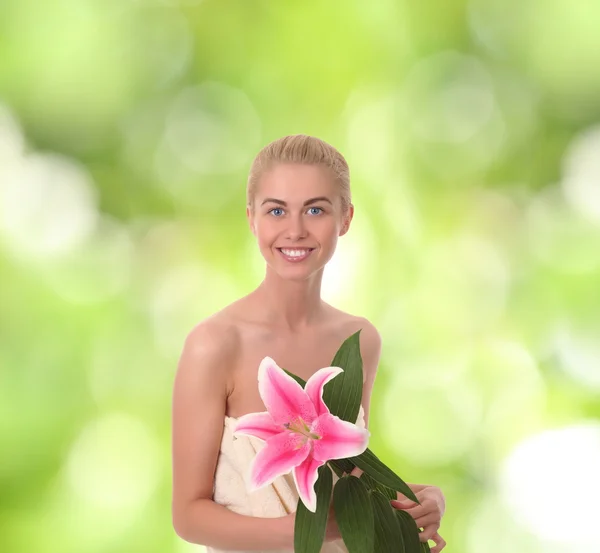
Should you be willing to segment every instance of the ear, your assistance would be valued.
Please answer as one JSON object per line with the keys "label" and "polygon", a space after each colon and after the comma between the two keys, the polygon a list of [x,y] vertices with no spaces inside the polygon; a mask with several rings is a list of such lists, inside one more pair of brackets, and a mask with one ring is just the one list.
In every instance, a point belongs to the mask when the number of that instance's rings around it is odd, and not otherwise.
{"label": "ear", "polygon": [[353,216],[354,212],[354,208],[353,204],[350,204],[348,210],[348,211],[344,217],[343,216],[343,221],[339,236],[342,236],[348,232]]}
{"label": "ear", "polygon": [[254,215],[252,211],[248,205],[246,208],[246,214],[249,224],[252,233],[256,236],[256,232],[254,220]]}

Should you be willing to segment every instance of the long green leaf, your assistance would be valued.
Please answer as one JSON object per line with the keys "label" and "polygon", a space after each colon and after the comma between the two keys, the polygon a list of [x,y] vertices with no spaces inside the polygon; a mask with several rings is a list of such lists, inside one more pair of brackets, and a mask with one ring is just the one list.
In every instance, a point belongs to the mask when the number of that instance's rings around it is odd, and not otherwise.
{"label": "long green leaf", "polygon": [[421,553],[430,553],[430,548],[428,542],[421,542]]}
{"label": "long green leaf", "polygon": [[419,537],[419,531],[415,521],[410,514],[400,509],[394,509],[396,516],[400,523],[403,539],[405,546],[405,553],[421,553],[421,543]]}
{"label": "long green leaf", "polygon": [[322,465],[318,471],[318,477],[315,485],[315,489],[317,497],[317,507],[315,513],[310,512],[299,498],[295,519],[294,538],[294,549],[295,553],[319,553],[324,540],[330,504],[333,482],[331,470],[327,465]]}
{"label": "long green leaf", "polygon": [[331,461],[328,462],[328,463],[331,468],[336,475],[340,478],[343,476],[344,472],[342,469],[340,469],[338,465]]}
{"label": "long green leaf", "polygon": [[355,467],[356,466],[347,459],[335,459],[328,462],[333,465],[338,469],[345,473],[350,474]]}
{"label": "long green leaf", "polygon": [[350,461],[361,469],[378,482],[394,490],[399,491],[407,497],[420,504],[418,500],[412,491],[404,481],[399,477],[381,461],[377,457],[368,447],[360,456],[348,458]]}
{"label": "long green leaf", "polygon": [[363,379],[363,367],[362,358],[360,353],[359,330],[345,340],[335,355],[331,365],[340,367],[345,371],[328,382],[324,387],[323,398],[331,413],[346,421],[356,424],[362,399]]}
{"label": "long green leaf", "polygon": [[394,508],[390,504],[389,499],[379,492],[375,490],[370,494],[373,507],[375,523],[374,526],[374,553],[404,553],[405,550],[400,523],[394,512]]}
{"label": "long green leaf", "polygon": [[360,480],[353,476],[344,476],[336,483],[333,493],[333,501],[336,519],[343,540],[349,553],[372,553],[374,544],[374,518],[373,509],[368,490]]}
{"label": "long green leaf", "polygon": [[397,499],[397,492],[394,490],[378,482],[371,477],[365,472],[363,472],[360,477],[368,488],[368,489],[373,490],[377,490],[383,495],[389,499],[387,500]]}

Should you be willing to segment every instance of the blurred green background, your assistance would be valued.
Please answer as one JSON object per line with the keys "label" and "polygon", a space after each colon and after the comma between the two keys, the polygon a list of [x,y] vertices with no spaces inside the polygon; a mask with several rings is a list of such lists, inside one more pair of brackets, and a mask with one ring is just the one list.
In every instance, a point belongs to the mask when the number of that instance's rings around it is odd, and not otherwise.
{"label": "blurred green background", "polygon": [[195,323],[259,285],[264,265],[245,220],[245,181],[252,157],[269,141],[294,132],[316,135],[337,147],[350,162],[355,219],[324,275],[323,297],[338,307],[373,320],[383,336],[383,352],[372,404],[372,448],[407,481],[440,485],[447,497],[447,512],[440,530],[448,553],[600,552],[597,536],[600,452],[600,3],[595,0],[496,0],[295,2],[211,0],[0,0],[0,551],[10,553],[182,553],[205,550],[178,539],[171,526],[170,415],[172,381],[184,337]]}

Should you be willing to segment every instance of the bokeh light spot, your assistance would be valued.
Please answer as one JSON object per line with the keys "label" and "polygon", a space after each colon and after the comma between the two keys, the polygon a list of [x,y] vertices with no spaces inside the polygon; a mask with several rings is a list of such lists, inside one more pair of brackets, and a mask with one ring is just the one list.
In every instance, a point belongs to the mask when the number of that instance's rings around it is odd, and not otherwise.
{"label": "bokeh light spot", "polygon": [[0,103],[0,183],[8,178],[7,169],[6,164],[21,157],[23,155],[25,147],[25,141],[19,125],[16,119],[8,108]]}
{"label": "bokeh light spot", "polygon": [[563,161],[563,174],[562,187],[566,199],[575,210],[600,226],[600,124],[583,132],[573,140]]}
{"label": "bokeh light spot", "polygon": [[166,139],[175,158],[182,162],[186,167],[199,174],[231,173],[246,167],[254,156],[261,136],[261,124],[259,116],[247,95],[243,91],[218,82],[206,82],[200,85],[182,90],[173,102],[166,123]]}
{"label": "bokeh light spot", "polygon": [[[520,443],[505,460],[499,484],[503,500],[510,509],[515,519],[541,538],[566,544],[588,548],[590,536],[586,529],[594,528],[598,520],[597,499],[600,495],[600,423],[582,421],[576,425],[545,431],[530,437]],[[561,481],[565,484],[561,489],[556,488]]]}
{"label": "bokeh light spot", "polygon": [[[384,409],[381,416],[381,424],[386,424],[387,432],[385,438],[390,448],[403,457],[420,466],[441,466],[456,460],[468,452],[479,432],[479,422],[482,410],[481,400],[476,389],[465,380],[455,380],[444,385],[438,384],[433,380],[428,387],[401,388],[397,385],[390,388],[394,390],[402,389],[402,398],[400,402],[396,394],[390,393],[386,396]],[[418,423],[418,431],[414,430]]]}
{"label": "bokeh light spot", "polygon": [[475,58],[454,52],[442,52],[419,62],[410,72],[405,83],[405,89],[408,105],[416,111],[410,122],[416,135],[421,139],[434,142],[464,142],[478,133],[491,118],[495,104],[494,93],[490,77],[485,66]]}
{"label": "bokeh light spot", "polygon": [[84,167],[62,156],[46,154],[34,154],[19,159],[12,167],[12,171],[0,180],[0,231],[6,235],[8,244],[15,255],[42,259],[62,255],[81,245],[93,230],[99,214],[96,209],[97,194],[90,176]]}
{"label": "bokeh light spot", "polygon": [[67,254],[47,262],[40,267],[40,272],[44,279],[59,296],[72,303],[85,304],[104,301],[126,290],[131,278],[134,253],[134,245],[126,227],[110,217],[104,216],[98,220],[98,224],[93,233],[87,236],[84,242]]}
{"label": "bokeh light spot", "polygon": [[563,273],[587,273],[597,270],[600,266],[600,257],[597,253],[600,242],[600,228],[582,217],[565,200],[563,190],[557,186],[552,186],[541,191],[528,204],[525,223],[527,228],[526,238],[534,256],[540,261]]}
{"label": "bokeh light spot", "polygon": [[73,445],[68,455],[67,468],[68,479],[73,489],[81,498],[95,507],[122,511],[125,514],[131,514],[143,508],[146,502],[153,494],[159,482],[161,467],[161,447],[149,429],[144,423],[125,413],[108,413],[89,423],[83,430]]}
{"label": "bokeh light spot", "polygon": [[600,390],[600,327],[581,327],[569,321],[558,321],[554,337],[554,346],[562,368],[569,376],[582,385],[591,389]]}

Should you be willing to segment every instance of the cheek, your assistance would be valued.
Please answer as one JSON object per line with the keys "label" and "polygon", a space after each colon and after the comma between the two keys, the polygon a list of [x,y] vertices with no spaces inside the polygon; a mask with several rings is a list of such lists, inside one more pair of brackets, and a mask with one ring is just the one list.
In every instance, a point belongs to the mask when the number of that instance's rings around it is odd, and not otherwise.
{"label": "cheek", "polygon": [[256,235],[258,242],[261,247],[266,246],[268,247],[274,240],[277,234],[277,230],[274,225],[271,224],[267,221],[257,221],[255,225]]}
{"label": "cheek", "polygon": [[330,218],[321,222],[318,227],[318,233],[324,240],[331,241],[335,241],[339,230],[338,226],[335,220]]}

